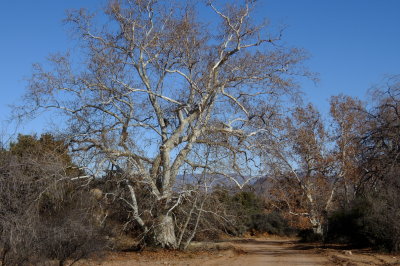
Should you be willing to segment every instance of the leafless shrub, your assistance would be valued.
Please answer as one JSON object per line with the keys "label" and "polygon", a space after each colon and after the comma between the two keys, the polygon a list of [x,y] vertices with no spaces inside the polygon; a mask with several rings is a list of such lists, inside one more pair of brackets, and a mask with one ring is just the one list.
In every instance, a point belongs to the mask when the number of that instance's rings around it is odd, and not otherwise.
{"label": "leafless shrub", "polygon": [[[0,241],[2,265],[9,265],[38,264],[43,263],[47,260],[58,260],[60,265],[64,265],[69,260],[75,261],[85,256],[92,251],[97,250],[106,244],[94,222],[92,213],[95,206],[95,200],[87,190],[82,180],[73,180],[73,176],[66,175],[66,170],[72,165],[65,165],[57,152],[48,150],[42,146],[37,152],[42,152],[42,156],[36,157],[27,150],[23,157],[8,150],[0,151]],[[40,142],[32,138],[33,143]]]}

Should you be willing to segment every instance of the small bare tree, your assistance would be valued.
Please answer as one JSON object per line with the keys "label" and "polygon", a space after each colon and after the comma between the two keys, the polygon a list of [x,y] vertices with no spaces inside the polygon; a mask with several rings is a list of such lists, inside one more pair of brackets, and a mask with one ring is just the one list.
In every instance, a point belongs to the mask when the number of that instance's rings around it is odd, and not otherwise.
{"label": "small bare tree", "polygon": [[[205,7],[214,15],[208,24],[202,22],[194,8],[202,3],[144,0],[110,1],[105,11],[110,23],[101,27],[93,19],[93,15],[84,10],[72,11],[65,20],[71,25],[82,45],[81,51],[74,58],[67,55],[52,55],[50,61],[54,67],[48,71],[37,63],[26,94],[27,106],[45,110],[58,110],[66,120],[67,128],[64,132],[69,139],[73,152],[86,158],[88,167],[99,172],[112,168],[124,173],[126,189],[130,195],[127,201],[132,211],[133,217],[145,234],[150,235],[153,243],[163,247],[176,248],[178,244],[174,222],[171,212],[180,202],[181,195],[189,192],[174,189],[177,179],[185,169],[204,169],[224,176],[241,187],[246,181],[246,177],[254,176],[255,161],[251,148],[258,133],[263,132],[267,117],[265,110],[277,107],[282,96],[293,95],[296,91],[294,76],[310,74],[299,65],[305,58],[304,53],[297,49],[286,49],[276,45],[280,37],[280,32],[275,37],[267,32],[266,24],[255,24],[251,16],[254,1],[246,1],[221,7],[209,0]],[[147,190],[154,203],[151,210],[139,209],[136,187]],[[212,160],[205,160],[204,153],[211,146],[214,153]],[[142,219],[144,213],[151,216],[154,226],[147,223]]]}
{"label": "small bare tree", "polygon": [[377,188],[373,186],[381,186],[381,182],[385,183],[389,183],[393,180],[386,180],[386,175],[391,176],[397,172],[398,164],[400,140],[399,136],[400,114],[400,77],[398,74],[387,79],[385,84],[375,90],[372,95],[375,101],[375,106],[369,110],[366,117],[364,133],[362,137],[362,151],[360,163],[362,167],[363,175],[361,182],[365,184],[366,189]]}

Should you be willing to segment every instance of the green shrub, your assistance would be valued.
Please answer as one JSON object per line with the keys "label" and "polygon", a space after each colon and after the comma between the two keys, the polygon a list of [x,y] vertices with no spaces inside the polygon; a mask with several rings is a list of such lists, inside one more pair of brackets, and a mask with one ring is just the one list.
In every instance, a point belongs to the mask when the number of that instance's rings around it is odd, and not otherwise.
{"label": "green shrub", "polygon": [[266,214],[265,213],[261,214],[258,214],[251,216],[251,229],[255,230],[255,231],[263,233],[264,232],[271,234],[283,236],[284,235],[290,235],[293,233],[293,229],[291,229],[288,225],[288,223],[279,213],[275,212],[274,212]]}
{"label": "green shrub", "polygon": [[372,247],[388,251],[398,252],[400,249],[400,208],[397,207],[398,203],[394,202],[395,198],[390,193],[360,198],[354,201],[350,208],[343,210],[339,210],[332,215],[329,219],[329,224],[327,236],[327,240],[331,242],[337,242],[357,245],[360,247]]}
{"label": "green shrub", "polygon": [[224,231],[233,235],[241,235],[247,232],[258,233],[266,233],[278,235],[290,235],[294,234],[294,230],[288,226],[288,222],[277,212],[265,213],[265,205],[261,197],[250,191],[240,191],[232,195],[228,190],[221,188],[213,192],[220,202],[222,202],[230,216],[234,217],[231,221],[234,226]]}

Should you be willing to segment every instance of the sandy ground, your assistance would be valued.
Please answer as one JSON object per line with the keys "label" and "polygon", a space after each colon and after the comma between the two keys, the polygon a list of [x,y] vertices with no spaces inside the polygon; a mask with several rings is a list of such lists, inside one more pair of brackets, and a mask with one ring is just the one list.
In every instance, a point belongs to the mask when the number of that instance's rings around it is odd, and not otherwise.
{"label": "sandy ground", "polygon": [[99,265],[106,266],[149,265],[197,265],[201,266],[222,265],[234,266],[257,265],[342,265],[350,266],[367,265],[400,265],[400,257],[394,255],[375,253],[369,250],[344,250],[340,247],[326,247],[310,244],[302,244],[293,239],[257,238],[251,239],[241,239],[231,240],[215,244],[207,243],[194,243],[191,251],[182,252],[178,251],[161,251],[125,252],[115,252],[106,254],[102,257],[77,262],[75,265]]}

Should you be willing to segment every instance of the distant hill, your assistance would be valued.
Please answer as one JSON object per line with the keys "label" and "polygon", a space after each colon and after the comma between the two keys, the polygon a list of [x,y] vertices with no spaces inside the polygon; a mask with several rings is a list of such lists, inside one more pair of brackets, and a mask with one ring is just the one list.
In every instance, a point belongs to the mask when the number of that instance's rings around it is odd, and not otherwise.
{"label": "distant hill", "polygon": [[[203,175],[205,174],[192,174],[178,175],[177,178],[175,187],[178,188],[182,186],[188,185],[203,185],[205,184],[210,187],[223,186],[228,187],[232,187],[232,189],[238,189],[238,184],[242,186],[244,183],[243,189],[247,189],[250,187],[255,190],[256,193],[259,194],[263,193],[263,190],[269,185],[265,178],[260,178],[254,177],[252,178],[247,176],[243,177],[239,175],[234,173],[229,175],[228,177],[223,175],[217,174],[209,174]],[[238,183],[237,183],[233,180],[236,180]],[[247,182],[245,181],[251,179]]]}

